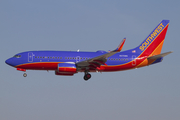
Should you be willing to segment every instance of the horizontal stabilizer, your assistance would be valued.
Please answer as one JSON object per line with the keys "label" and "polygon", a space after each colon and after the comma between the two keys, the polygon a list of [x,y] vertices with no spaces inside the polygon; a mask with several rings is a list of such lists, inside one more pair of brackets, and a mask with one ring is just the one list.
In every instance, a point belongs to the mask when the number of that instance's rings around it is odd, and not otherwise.
{"label": "horizontal stabilizer", "polygon": [[169,52],[168,52],[157,55],[156,55],[146,58],[150,60],[151,59],[156,59],[161,58],[173,52],[171,51]]}

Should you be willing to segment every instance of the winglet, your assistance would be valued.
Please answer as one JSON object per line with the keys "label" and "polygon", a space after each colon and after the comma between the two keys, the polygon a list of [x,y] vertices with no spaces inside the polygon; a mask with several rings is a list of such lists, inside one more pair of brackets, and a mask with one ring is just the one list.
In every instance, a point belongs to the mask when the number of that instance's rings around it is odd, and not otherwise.
{"label": "winglet", "polygon": [[117,48],[118,49],[116,49],[112,52],[120,52],[121,51],[126,40],[126,38],[124,38],[121,42]]}

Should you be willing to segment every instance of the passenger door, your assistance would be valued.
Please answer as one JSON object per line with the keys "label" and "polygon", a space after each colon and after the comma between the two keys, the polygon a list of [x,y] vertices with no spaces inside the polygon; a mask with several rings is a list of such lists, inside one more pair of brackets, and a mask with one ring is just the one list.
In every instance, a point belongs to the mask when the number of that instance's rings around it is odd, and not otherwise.
{"label": "passenger door", "polygon": [[28,62],[33,62],[33,54],[34,53],[30,52],[28,54]]}

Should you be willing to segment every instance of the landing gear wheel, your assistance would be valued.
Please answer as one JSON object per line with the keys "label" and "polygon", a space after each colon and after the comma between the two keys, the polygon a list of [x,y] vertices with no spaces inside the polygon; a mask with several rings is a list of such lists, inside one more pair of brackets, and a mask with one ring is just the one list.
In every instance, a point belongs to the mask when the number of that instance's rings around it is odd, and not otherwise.
{"label": "landing gear wheel", "polygon": [[91,74],[88,73],[84,75],[84,80],[86,81],[91,78]]}
{"label": "landing gear wheel", "polygon": [[84,75],[84,80],[87,81],[89,79],[85,76]]}
{"label": "landing gear wheel", "polygon": [[27,74],[25,73],[22,75],[25,77],[27,77]]}

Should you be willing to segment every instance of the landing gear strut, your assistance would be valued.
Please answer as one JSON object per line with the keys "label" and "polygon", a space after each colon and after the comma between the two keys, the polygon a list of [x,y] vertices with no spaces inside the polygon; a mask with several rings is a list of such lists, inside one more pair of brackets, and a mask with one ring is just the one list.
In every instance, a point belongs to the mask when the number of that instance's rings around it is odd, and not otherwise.
{"label": "landing gear strut", "polygon": [[84,79],[86,81],[90,79],[91,78],[91,74],[90,74],[87,72],[85,72]]}

